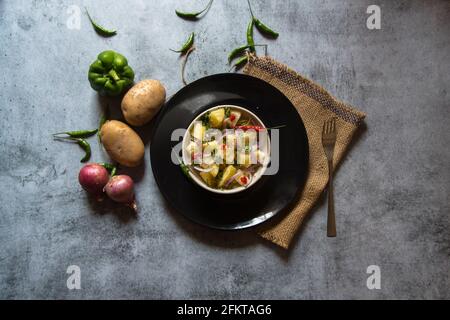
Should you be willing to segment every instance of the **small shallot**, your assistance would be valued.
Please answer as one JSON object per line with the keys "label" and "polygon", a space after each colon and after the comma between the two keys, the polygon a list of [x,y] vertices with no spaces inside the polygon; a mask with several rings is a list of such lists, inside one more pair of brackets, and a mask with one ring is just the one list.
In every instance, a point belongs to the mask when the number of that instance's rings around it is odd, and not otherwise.
{"label": "small shallot", "polygon": [[135,201],[134,186],[133,180],[129,176],[125,175],[116,175],[111,178],[104,188],[104,190],[108,196],[110,198],[114,201],[124,204],[130,207],[136,212],[137,210],[137,206]]}

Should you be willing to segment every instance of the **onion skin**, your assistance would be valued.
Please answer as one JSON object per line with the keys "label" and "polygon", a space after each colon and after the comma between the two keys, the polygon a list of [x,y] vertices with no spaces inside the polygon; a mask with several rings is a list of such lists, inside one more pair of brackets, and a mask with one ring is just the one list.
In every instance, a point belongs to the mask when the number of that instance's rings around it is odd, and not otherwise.
{"label": "onion skin", "polygon": [[78,180],[83,189],[89,193],[94,195],[100,198],[103,192],[104,186],[108,183],[109,179],[109,174],[107,170],[102,166],[98,164],[94,163],[89,163],[82,167],[80,171],[78,176]]}
{"label": "onion skin", "polygon": [[110,198],[114,201],[125,204],[131,207],[134,211],[138,210],[135,202],[134,187],[134,183],[130,176],[124,175],[116,175],[111,178],[108,182],[104,188],[104,190],[108,196]]}

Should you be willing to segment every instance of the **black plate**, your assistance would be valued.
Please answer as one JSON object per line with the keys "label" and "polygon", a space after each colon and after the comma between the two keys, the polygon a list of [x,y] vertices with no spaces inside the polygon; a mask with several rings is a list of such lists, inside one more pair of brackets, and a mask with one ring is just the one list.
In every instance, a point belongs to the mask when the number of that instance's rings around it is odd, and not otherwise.
{"label": "black plate", "polygon": [[[279,90],[259,79],[241,74],[226,73],[209,76],[200,79],[184,87],[169,100],[158,115],[152,135],[150,153],[152,169],[157,183],[166,200],[178,211],[191,220],[208,227],[230,230],[246,228],[257,225],[287,209],[297,199],[306,178],[308,163],[308,142],[305,128],[299,114],[291,103]],[[171,142],[171,133],[178,128],[187,128],[193,119],[206,109],[223,104],[231,104],[244,107],[256,114],[267,127],[287,125],[279,131],[280,138],[279,151],[279,170],[276,175],[264,176],[254,185],[247,190],[236,194],[222,195],[209,192],[187,179],[178,166],[171,162],[171,149],[180,142]]]}

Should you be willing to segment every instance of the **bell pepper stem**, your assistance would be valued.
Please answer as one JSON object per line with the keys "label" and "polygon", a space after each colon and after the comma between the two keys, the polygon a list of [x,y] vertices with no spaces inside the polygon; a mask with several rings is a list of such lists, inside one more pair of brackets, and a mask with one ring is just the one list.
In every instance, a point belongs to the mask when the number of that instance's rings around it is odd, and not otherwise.
{"label": "bell pepper stem", "polygon": [[112,77],[114,81],[119,81],[120,79],[120,77],[119,77],[114,69],[111,69],[108,74]]}

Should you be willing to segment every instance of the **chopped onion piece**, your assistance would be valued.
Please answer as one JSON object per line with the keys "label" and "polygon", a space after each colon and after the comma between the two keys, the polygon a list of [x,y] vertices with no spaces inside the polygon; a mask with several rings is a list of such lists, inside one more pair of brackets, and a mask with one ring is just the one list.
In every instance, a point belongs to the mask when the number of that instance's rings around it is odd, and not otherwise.
{"label": "chopped onion piece", "polygon": [[241,170],[238,170],[235,175],[232,176],[229,180],[225,182],[224,186],[227,187],[232,183],[232,180],[233,182],[235,178],[243,174]]}
{"label": "chopped onion piece", "polygon": [[203,172],[209,172],[214,168],[212,167],[206,168],[206,169],[199,167],[194,166],[193,168],[198,171]]}

